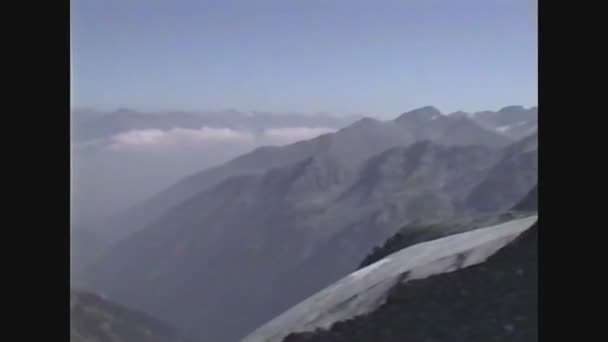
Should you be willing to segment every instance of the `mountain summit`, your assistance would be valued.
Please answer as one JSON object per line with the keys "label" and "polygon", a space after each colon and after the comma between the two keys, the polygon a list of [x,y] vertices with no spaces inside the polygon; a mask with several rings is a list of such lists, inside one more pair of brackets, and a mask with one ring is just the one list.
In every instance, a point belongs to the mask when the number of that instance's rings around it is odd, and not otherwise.
{"label": "mountain summit", "polygon": [[428,120],[437,119],[442,114],[436,107],[430,106],[425,106],[402,114],[394,120],[397,122],[408,122],[412,120]]}

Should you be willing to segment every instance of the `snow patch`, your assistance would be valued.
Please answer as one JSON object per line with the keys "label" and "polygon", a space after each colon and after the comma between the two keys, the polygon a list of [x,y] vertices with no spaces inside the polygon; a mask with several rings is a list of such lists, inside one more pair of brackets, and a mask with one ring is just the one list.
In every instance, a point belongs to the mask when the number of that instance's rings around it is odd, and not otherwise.
{"label": "snow patch", "polygon": [[383,259],[366,267],[359,270],[349,275],[350,277],[358,279],[361,278],[370,273],[375,269],[381,266],[386,263],[391,261],[391,259],[387,257]]}

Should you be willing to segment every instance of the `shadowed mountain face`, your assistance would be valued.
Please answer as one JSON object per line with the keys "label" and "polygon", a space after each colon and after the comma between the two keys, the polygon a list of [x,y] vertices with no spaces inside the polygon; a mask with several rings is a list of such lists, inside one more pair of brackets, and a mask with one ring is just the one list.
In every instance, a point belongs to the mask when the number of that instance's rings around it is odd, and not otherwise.
{"label": "shadowed mountain face", "polygon": [[72,290],[70,297],[70,317],[71,321],[70,342],[193,342],[194,340],[186,339],[178,334],[176,330],[166,323],[142,313],[115,304],[93,293]]}
{"label": "shadowed mountain face", "polygon": [[[426,141],[403,147],[386,144],[367,148],[366,153],[381,152],[367,159],[337,152],[354,148],[332,142],[342,136],[361,136],[359,129],[378,126],[395,128],[396,122],[385,124],[371,120],[358,123],[333,135],[326,135],[316,139],[314,155],[287,165],[260,172],[228,178],[175,207],[153,223],[116,245],[90,273],[88,284],[117,301],[167,320],[186,331],[194,331],[213,341],[233,341],[297,302],[353,270],[372,247],[379,244],[408,222],[429,218],[440,220],[468,213],[465,198],[506,155],[507,149],[479,146],[446,146]],[[370,134],[368,142],[382,135]],[[216,308],[212,313],[204,308]]]}
{"label": "shadowed mountain face", "polygon": [[325,134],[313,139],[284,146],[268,147],[261,147],[221,165],[191,175],[147,201],[137,205],[103,224],[104,230],[111,230],[107,235],[110,240],[118,241],[133,232],[153,222],[169,210],[226,179],[233,176],[264,173],[273,168],[289,165],[308,158],[322,158],[334,160],[349,172],[354,172],[367,159],[392,147],[408,146],[418,141],[428,140],[451,146],[466,145],[479,145],[491,147],[502,147],[512,142],[509,138],[481,127],[469,118],[444,116],[434,107],[425,107],[420,109],[405,113],[392,121],[383,121],[367,118],[362,119],[334,133]]}
{"label": "shadowed mountain face", "polygon": [[434,341],[458,342],[483,341],[538,341],[538,335],[538,250],[538,229],[536,224],[521,235],[517,240],[501,250],[484,263],[453,272],[433,276],[427,279],[415,280],[395,286],[384,304],[373,312],[345,321],[335,323],[330,329],[304,333],[293,333],[285,338],[284,342],[318,342],[365,341],[392,342],[411,341],[415,342]]}
{"label": "shadowed mountain face", "polygon": [[481,212],[503,211],[509,209],[511,205],[508,203],[515,203],[522,197],[522,193],[526,193],[533,185],[537,183],[538,167],[538,134],[534,133],[509,147],[500,163],[494,166],[483,182],[478,185],[471,193],[466,200],[468,207],[473,208]]}

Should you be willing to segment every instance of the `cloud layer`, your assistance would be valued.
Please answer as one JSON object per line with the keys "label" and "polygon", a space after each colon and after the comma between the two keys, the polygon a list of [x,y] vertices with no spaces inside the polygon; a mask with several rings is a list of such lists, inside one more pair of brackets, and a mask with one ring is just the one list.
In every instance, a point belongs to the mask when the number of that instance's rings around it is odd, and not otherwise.
{"label": "cloud layer", "polygon": [[203,127],[199,129],[172,128],[168,130],[152,129],[126,131],[112,136],[102,144],[108,149],[117,151],[134,150],[151,150],[185,148],[202,148],[224,144],[266,144],[271,145],[286,144],[301,140],[310,139],[326,133],[335,131],[335,129],[324,127],[290,127],[267,129],[260,132],[243,131],[227,128],[215,128]]}

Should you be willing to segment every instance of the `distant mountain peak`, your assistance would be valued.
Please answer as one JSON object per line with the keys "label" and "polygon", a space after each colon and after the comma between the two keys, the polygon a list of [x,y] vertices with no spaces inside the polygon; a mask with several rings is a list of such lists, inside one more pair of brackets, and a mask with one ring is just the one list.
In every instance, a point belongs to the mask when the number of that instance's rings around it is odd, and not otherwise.
{"label": "distant mountain peak", "polygon": [[376,125],[382,122],[378,120],[373,118],[368,117],[364,117],[351,124],[351,127],[367,127],[372,125]]}
{"label": "distant mountain peak", "polygon": [[337,134],[364,134],[367,132],[377,130],[375,129],[384,125],[382,121],[372,118],[368,117],[364,117],[347,126],[342,128],[343,129],[338,130]]}
{"label": "distant mountain peak", "polygon": [[412,119],[418,119],[416,120],[425,119],[433,119],[438,117],[443,114],[435,107],[433,106],[426,106],[404,113],[398,117],[395,121],[399,122]]}
{"label": "distant mountain peak", "polygon": [[525,110],[524,106],[518,105],[511,105],[509,106],[503,107],[503,108],[499,110],[499,113],[509,112],[516,111],[520,112],[521,111],[525,111]]}
{"label": "distant mountain peak", "polygon": [[441,114],[441,113],[436,107],[432,106],[424,106],[417,109],[410,111],[410,113],[424,113],[437,114]]}

